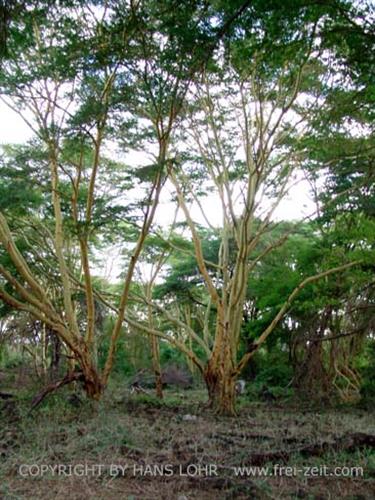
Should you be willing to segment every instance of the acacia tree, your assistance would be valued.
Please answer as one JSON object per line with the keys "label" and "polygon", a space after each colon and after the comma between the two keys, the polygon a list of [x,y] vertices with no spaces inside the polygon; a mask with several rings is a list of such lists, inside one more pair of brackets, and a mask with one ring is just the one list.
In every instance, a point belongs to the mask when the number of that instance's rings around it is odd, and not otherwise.
{"label": "acacia tree", "polygon": [[[41,1],[37,2],[24,2],[14,17],[7,10],[6,57],[2,62],[1,91],[7,104],[21,114],[33,130],[43,153],[41,165],[50,181],[49,196],[53,232],[49,236],[57,270],[59,297],[52,297],[33,269],[28,255],[19,250],[15,237],[16,227],[9,222],[4,211],[0,215],[0,239],[2,250],[11,259],[11,267],[1,267],[0,298],[14,308],[29,313],[52,329],[69,350],[73,361],[72,369],[64,379],[47,390],[78,379],[83,381],[87,394],[98,400],[110,374],[128,300],[130,286],[136,263],[153,220],[163,184],[167,176],[168,149],[173,129],[189,85],[228,28],[246,7],[246,2],[235,9],[216,30],[207,21],[213,13],[198,2],[187,2],[177,10],[173,1],[157,2],[84,2],[77,0],[63,6]],[[101,224],[96,224],[96,212],[102,190],[107,189],[102,171],[103,151],[112,139],[131,149],[149,144],[154,147],[154,158],[146,173],[146,187],[137,231],[138,235],[125,275],[122,292],[110,341],[108,356],[102,374],[98,372],[95,359],[95,299],[97,292],[93,284],[91,254]],[[82,290],[84,294],[84,321],[78,319],[77,294]],[[113,215],[112,206],[106,211]]]}
{"label": "acacia tree", "polygon": [[[89,258],[89,246],[93,239],[95,228],[93,218],[100,188],[99,170],[103,164],[102,151],[105,140],[110,138],[110,119],[114,109],[114,87],[116,79],[125,78],[134,55],[124,56],[131,40],[136,40],[134,33],[139,24],[137,5],[132,5],[110,26],[111,17],[116,14],[103,4],[103,11],[98,14],[90,10],[89,6],[80,7],[79,2],[71,8],[60,9],[43,6],[24,13],[13,28],[14,37],[8,39],[8,45],[14,56],[3,64],[3,92],[13,100],[7,104],[22,112],[26,109],[32,114],[34,121],[24,116],[36,134],[45,153],[46,166],[49,170],[51,204],[53,208],[54,233],[52,237],[53,249],[59,272],[62,307],[58,308],[33,272],[26,258],[19,250],[4,214],[0,215],[0,236],[3,247],[10,257],[16,272],[2,267],[1,274],[12,288],[12,293],[2,288],[0,297],[13,307],[30,313],[54,330],[69,349],[80,369],[69,373],[63,383],[79,378],[83,380],[87,394],[98,400],[111,370],[115,346],[119,333],[127,300],[129,286],[136,261],[153,218],[163,181],[162,166],[167,154],[167,145],[174,117],[175,100],[178,96],[178,87],[169,101],[166,95],[163,105],[171,108],[167,118],[159,103],[154,106],[159,113],[154,123],[156,132],[165,125],[165,134],[158,139],[159,151],[157,162],[159,167],[151,178],[148,200],[133,256],[126,275],[117,322],[114,327],[108,359],[102,377],[98,373],[94,356],[95,330],[95,299]],[[84,289],[86,310],[85,331],[83,336],[78,320],[75,296],[80,286]],[[70,265],[71,253],[77,250],[82,271],[82,283]],[[63,185],[70,181],[70,213],[64,213]],[[126,97],[132,85],[122,83],[121,88]],[[70,245],[69,224],[74,228],[74,243]],[[94,54],[88,54],[91,45],[97,48]],[[24,34],[23,40],[18,34],[21,27]],[[56,29],[57,25],[63,26],[61,32]],[[141,48],[145,50],[142,39]]]}
{"label": "acacia tree", "polygon": [[[373,70],[375,37],[374,26],[375,6],[363,3],[363,13],[358,16],[349,11],[345,16],[346,21],[329,27],[325,35],[326,41],[335,54],[337,65],[331,68],[331,74],[341,82],[327,97],[325,104],[314,118],[312,132],[305,142],[307,152],[311,159],[308,166],[310,180],[318,209],[318,216],[314,226],[319,233],[322,241],[322,249],[328,260],[341,255],[357,255],[362,261],[362,265],[345,276],[328,282],[324,291],[322,286],[316,299],[311,302],[300,319],[302,331],[297,332],[293,346],[294,359],[296,370],[295,383],[302,391],[306,390],[315,397],[332,393],[345,400],[358,399],[362,382],[356,363],[366,344],[370,342],[373,329],[373,255],[374,247],[371,236],[374,232],[374,113],[373,100],[375,80]],[[323,184],[315,173],[325,168],[326,175]],[[345,37],[341,36],[345,28]]]}
{"label": "acacia tree", "polygon": [[[287,235],[259,251],[262,238],[270,226],[272,216],[277,206],[287,193],[295,174],[306,163],[303,141],[311,129],[311,119],[320,108],[327,92],[335,84],[330,79],[330,61],[325,61],[322,37],[325,26],[319,9],[307,9],[295,17],[281,14],[259,16],[253,28],[239,30],[223,49],[222,58],[218,57],[216,71],[207,73],[191,94],[186,111],[186,119],[180,142],[175,144],[175,156],[170,165],[169,175],[178,202],[190,231],[197,268],[208,294],[206,319],[215,317],[213,330],[208,337],[201,336],[179,318],[174,317],[158,304],[153,305],[175,325],[179,325],[203,349],[203,358],[172,334],[154,331],[154,334],[168,339],[195,363],[205,379],[211,404],[220,413],[234,414],[236,379],[249,360],[272,332],[302,288],[314,281],[352,266],[351,262],[325,269],[317,267],[314,274],[300,281],[272,319],[242,357],[237,356],[249,277],[260,260],[286,239]],[[221,210],[220,245],[216,261],[208,261],[203,250],[202,233],[190,207],[190,203],[201,211],[201,219],[210,226],[204,199],[205,190],[215,193]],[[272,51],[268,36],[272,32]],[[134,318],[128,318],[129,323],[135,325]]]}
{"label": "acacia tree", "polygon": [[[148,325],[151,329],[155,329],[155,315],[151,305],[153,293],[155,286],[156,279],[160,277],[160,271],[170,255],[170,249],[161,241],[154,237],[149,236],[145,244],[145,253],[138,267],[138,282],[141,288],[140,293],[133,292],[131,296],[143,305],[142,297],[145,297],[147,312],[147,321]],[[155,390],[158,398],[163,398],[163,388],[162,373],[160,359],[160,349],[159,340],[157,336],[149,334],[150,347],[152,364],[155,382]],[[139,335],[137,329],[135,334]]]}

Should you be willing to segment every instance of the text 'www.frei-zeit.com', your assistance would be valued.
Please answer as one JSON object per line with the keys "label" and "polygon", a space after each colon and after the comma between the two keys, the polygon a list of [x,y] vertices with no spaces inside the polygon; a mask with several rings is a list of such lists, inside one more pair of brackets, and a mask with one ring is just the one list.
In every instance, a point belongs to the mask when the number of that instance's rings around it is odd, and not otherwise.
{"label": "text 'www.frei-zeit.com'", "polygon": [[256,466],[245,466],[233,467],[234,475],[238,477],[270,477],[279,476],[294,477],[298,476],[311,477],[363,477],[364,472],[362,467],[357,466],[353,467],[346,466],[338,467],[328,467],[327,465],[311,466],[286,466],[279,464],[273,464],[275,465],[262,467]]}

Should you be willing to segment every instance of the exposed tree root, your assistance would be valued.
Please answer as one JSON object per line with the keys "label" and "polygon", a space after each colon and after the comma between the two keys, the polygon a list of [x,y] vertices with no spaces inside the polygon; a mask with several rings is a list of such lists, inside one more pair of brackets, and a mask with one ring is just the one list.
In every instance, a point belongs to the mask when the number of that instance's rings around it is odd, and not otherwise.
{"label": "exposed tree root", "polygon": [[34,398],[31,404],[30,412],[36,408],[43,400],[47,395],[66,385],[71,383],[75,381],[84,381],[84,376],[82,372],[70,372],[62,379],[56,382],[52,383],[47,386],[38,394]]}

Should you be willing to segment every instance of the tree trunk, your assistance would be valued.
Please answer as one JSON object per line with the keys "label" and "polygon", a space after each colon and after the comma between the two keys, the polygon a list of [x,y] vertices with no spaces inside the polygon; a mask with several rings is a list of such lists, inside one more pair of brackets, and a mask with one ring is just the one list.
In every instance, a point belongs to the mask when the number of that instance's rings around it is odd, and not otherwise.
{"label": "tree trunk", "polygon": [[37,407],[44,399],[47,395],[68,384],[82,383],[84,389],[88,398],[96,401],[100,400],[104,389],[104,385],[99,374],[93,364],[89,352],[89,348],[84,344],[82,350],[78,352],[78,346],[75,346],[75,351],[76,361],[79,365],[76,370],[72,364],[67,374],[60,380],[52,382],[39,393],[33,400],[31,406],[31,410]]}
{"label": "tree trunk", "polygon": [[101,379],[95,369],[93,369],[88,372],[83,372],[84,379],[83,382],[83,386],[86,393],[89,398],[99,402],[103,393],[103,387]]}
{"label": "tree trunk", "polygon": [[152,362],[155,379],[155,387],[156,395],[159,399],[163,399],[163,389],[162,376],[160,362],[160,357],[159,342],[157,337],[151,334],[151,342]]}
{"label": "tree trunk", "polygon": [[321,341],[325,333],[330,321],[332,312],[332,308],[328,305],[324,312],[320,316],[318,327],[311,330],[309,342],[306,342],[303,338],[300,343],[304,352],[304,356],[302,360],[296,363],[294,370],[294,376],[293,381],[297,391],[315,401],[323,400],[331,397],[333,392],[333,378],[326,366],[324,349]]}
{"label": "tree trunk", "polygon": [[227,350],[220,352],[220,356],[213,354],[206,367],[204,375],[209,397],[209,406],[213,409],[216,414],[231,416],[236,416],[235,405],[236,394],[235,387],[236,377],[234,368],[232,364],[231,358],[226,355]]}
{"label": "tree trunk", "polygon": [[[155,380],[155,389],[156,395],[159,399],[163,399],[163,388],[162,375],[160,361],[160,355],[159,340],[156,336],[151,334],[149,337],[150,341],[151,352],[152,360],[152,364]],[[153,313],[151,305],[152,296],[153,280],[152,278],[151,282],[146,285],[146,296],[148,303],[148,321],[150,328],[154,328],[154,324]]]}
{"label": "tree trunk", "polygon": [[49,329],[48,332],[48,337],[50,345],[51,360],[49,367],[49,376],[50,380],[54,380],[58,378],[59,373],[60,369],[61,355],[61,349],[62,345],[61,341],[59,337],[53,330]]}
{"label": "tree trunk", "polygon": [[101,397],[103,393],[104,387],[102,380],[93,360],[89,347],[83,342],[82,343],[79,349],[75,350],[75,354],[77,362],[78,362],[79,368],[82,373],[82,381],[84,389],[88,397],[91,399],[98,401]]}
{"label": "tree trunk", "polygon": [[61,346],[62,346],[60,338],[53,331],[49,331],[49,335],[51,343],[51,351],[50,374],[50,379],[56,378],[59,372],[60,367],[61,353]]}

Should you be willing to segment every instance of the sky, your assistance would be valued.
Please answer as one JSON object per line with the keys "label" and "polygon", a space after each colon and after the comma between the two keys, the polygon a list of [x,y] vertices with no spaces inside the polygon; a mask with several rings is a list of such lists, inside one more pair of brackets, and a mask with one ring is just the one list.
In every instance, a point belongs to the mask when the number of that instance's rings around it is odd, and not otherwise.
{"label": "sky", "polygon": [[23,143],[32,137],[32,133],[30,129],[20,116],[9,108],[2,102],[0,100],[0,144],[17,143]]}

